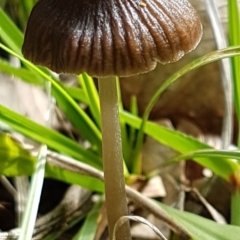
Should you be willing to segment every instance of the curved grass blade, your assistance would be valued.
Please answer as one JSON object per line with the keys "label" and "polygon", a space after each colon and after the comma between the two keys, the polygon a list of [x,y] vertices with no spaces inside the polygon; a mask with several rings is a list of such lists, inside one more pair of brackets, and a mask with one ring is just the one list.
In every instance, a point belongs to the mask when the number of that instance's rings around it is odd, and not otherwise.
{"label": "curved grass blade", "polygon": [[193,158],[205,157],[216,158],[228,158],[233,159],[234,162],[238,161],[240,164],[240,151],[238,150],[231,151],[227,150],[220,150],[210,149],[206,149],[204,150],[200,150],[192,152],[187,153],[173,158],[174,159],[169,160],[169,162],[174,162],[188,159]]}
{"label": "curved grass blade", "polygon": [[[173,158],[168,161],[167,164],[170,163],[177,162],[183,160],[195,159],[195,161],[204,166],[207,168],[211,169],[214,173],[224,178],[233,183],[235,184],[239,182],[240,181],[240,177],[238,176],[240,171],[240,151],[217,150],[211,149],[207,149],[209,150],[200,150],[192,152],[187,153]],[[207,158],[211,158],[211,161],[207,160]]]}
{"label": "curved grass blade", "polygon": [[95,234],[97,229],[99,216],[102,203],[101,201],[98,201],[94,206],[90,212],[87,216],[86,220],[85,220],[83,225],[79,232],[74,236],[72,240],[94,240]]}
{"label": "curved grass blade", "polygon": [[158,202],[155,202],[158,204],[177,222],[189,233],[193,240],[230,240],[237,239],[240,234],[240,227],[229,225],[218,224],[218,223],[196,215],[188,212],[182,212],[171,207],[165,205]]}
{"label": "curved grass blade", "polygon": [[214,51],[205,55],[204,56],[199,58],[188,64],[174,74],[163,83],[158,89],[149,102],[143,115],[143,116],[137,139],[135,150],[133,157],[133,162],[138,157],[143,141],[144,134],[144,130],[147,120],[152,109],[155,104],[161,95],[167,88],[181,77],[193,70],[210,63],[227,58],[231,57],[240,56],[240,46],[235,46],[237,47],[231,47],[220,50]]}

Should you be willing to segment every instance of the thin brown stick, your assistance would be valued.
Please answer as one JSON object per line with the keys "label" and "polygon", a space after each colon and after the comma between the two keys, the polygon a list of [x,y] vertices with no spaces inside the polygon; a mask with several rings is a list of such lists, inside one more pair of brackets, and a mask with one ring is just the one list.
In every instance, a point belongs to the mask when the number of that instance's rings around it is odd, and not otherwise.
{"label": "thin brown stick", "polygon": [[[184,239],[189,239],[191,238],[185,229],[184,229],[177,223],[158,205],[140,193],[133,189],[125,185],[127,197],[135,203],[151,213],[156,217],[160,219],[166,223],[169,227],[171,229],[176,233],[180,235]],[[63,168],[72,172],[80,174],[85,175],[91,176],[104,181],[103,172],[100,171],[86,164],[80,162],[69,157],[64,156],[53,152],[48,153],[49,158],[47,159],[48,164],[53,165],[60,168]]]}

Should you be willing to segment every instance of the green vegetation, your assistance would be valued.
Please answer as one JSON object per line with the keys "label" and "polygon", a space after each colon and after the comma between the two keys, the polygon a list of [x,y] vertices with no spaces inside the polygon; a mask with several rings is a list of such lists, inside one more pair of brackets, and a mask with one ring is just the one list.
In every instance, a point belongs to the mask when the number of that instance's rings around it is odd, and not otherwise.
{"label": "green vegetation", "polygon": [[[43,157],[46,163],[44,170],[45,177],[56,179],[72,184],[76,184],[103,195],[104,187],[102,179],[87,171],[80,173],[60,165],[55,165],[47,159],[48,153],[37,155],[29,151],[22,145],[11,137],[11,132],[17,132],[30,139],[65,157],[71,157],[76,163],[81,163],[102,172],[101,146],[100,107],[98,91],[93,79],[85,73],[78,76],[79,87],[70,87],[58,81],[57,77],[48,70],[36,66],[24,59],[21,53],[21,48],[23,40],[23,30],[30,12],[36,0],[26,0],[18,1],[13,0],[0,2],[0,48],[10,56],[20,59],[21,67],[17,68],[4,58],[0,58],[0,71],[6,74],[13,75],[29,84],[32,84],[44,89],[48,83],[51,83],[51,96],[55,98],[59,109],[64,113],[68,120],[81,135],[82,139],[90,144],[88,148],[57,131],[41,125],[18,113],[0,104],[0,174],[9,177],[14,177],[23,175],[41,177],[42,171],[35,167]],[[180,161],[191,159],[208,169],[234,187],[232,199],[232,222],[228,225],[223,226],[214,222],[199,216],[177,210],[158,202],[159,209],[163,209],[183,231],[195,240],[231,240],[240,235],[240,196],[239,192],[240,184],[240,151],[216,150],[194,138],[177,131],[166,128],[148,120],[151,110],[164,91],[172,84],[177,81],[181,81],[182,76],[207,64],[226,58],[232,58],[235,108],[237,113],[239,124],[240,100],[240,22],[237,1],[229,1],[229,37],[231,47],[225,49],[212,52],[195,60],[174,74],[158,89],[148,104],[142,117],[138,117],[137,100],[133,98],[130,111],[123,110],[121,99],[119,97],[120,109],[120,116],[123,146],[125,181],[130,184],[143,175],[139,167],[141,163],[141,150],[144,140],[144,135],[148,135],[158,142],[173,149],[178,152],[179,156],[168,160],[166,164],[173,164]],[[97,222],[103,202],[104,202],[101,196],[94,206],[84,218],[78,219],[83,221],[82,227],[72,239],[94,239]],[[41,181],[32,181],[31,189],[42,189]],[[32,206],[37,211],[36,203],[40,202],[39,199],[32,199],[34,203],[28,202],[30,204],[29,211],[33,211]],[[47,236],[45,240],[57,239],[58,233]],[[153,171],[146,178],[159,174],[160,169]],[[32,227],[28,225],[22,225],[25,233]],[[2,123],[6,124],[8,133],[2,131]],[[35,216],[30,216],[29,222],[35,223]],[[80,107],[80,103],[86,105],[88,112]],[[19,237],[23,240],[27,238]]]}

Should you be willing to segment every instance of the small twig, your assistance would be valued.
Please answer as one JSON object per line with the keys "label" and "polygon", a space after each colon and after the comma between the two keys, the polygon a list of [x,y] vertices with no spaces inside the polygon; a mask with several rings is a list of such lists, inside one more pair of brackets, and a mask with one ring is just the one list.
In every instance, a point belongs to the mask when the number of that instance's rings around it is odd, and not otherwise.
{"label": "small twig", "polygon": [[123,216],[125,217],[121,217],[116,223],[114,227],[113,236],[113,240],[116,240],[115,234],[119,227],[127,221],[130,220],[138,222],[144,224],[148,226],[163,240],[167,240],[167,238],[162,234],[160,230],[148,221],[145,219],[141,217],[137,216]]}
{"label": "small twig", "polygon": [[[143,195],[130,187],[126,186],[126,191],[127,197],[135,203],[153,214],[154,216],[163,221],[175,232],[179,234],[183,239],[190,239],[189,234],[179,225],[159,206],[148,198],[143,196]],[[54,152],[48,150],[47,157],[47,163],[51,165],[71,171],[83,175],[87,175],[104,181],[103,172],[100,171],[88,165],[66,156],[64,156]],[[42,220],[38,220],[34,233],[34,237],[38,236],[43,236],[47,233],[53,228],[47,229],[51,223],[51,221],[56,221],[56,217],[60,220],[60,214],[54,211],[48,221],[45,225],[45,229],[37,227]],[[16,239],[19,235],[20,231],[19,229],[15,229],[7,233],[0,233],[0,240],[12,240]]]}
{"label": "small twig", "polygon": [[42,239],[48,235],[55,233],[60,234],[68,229],[72,226],[72,222],[76,219],[86,214],[93,205],[92,201],[88,201],[91,195],[91,192],[83,189],[76,185],[72,185],[68,189],[59,205],[50,212],[37,219],[35,227],[34,235],[34,239]]}
{"label": "small twig", "polygon": [[185,189],[185,191],[189,191],[195,194],[196,196],[200,201],[203,205],[208,211],[211,215],[212,217],[217,223],[222,224],[227,224],[227,222],[223,215],[216,210],[202,195],[198,190],[199,189],[193,188],[189,188],[191,189]]}
{"label": "small twig", "polygon": [[154,216],[163,221],[176,233],[180,235],[183,239],[190,239],[190,237],[188,233],[170,217],[169,216],[161,207],[152,201],[148,198],[144,196],[135,190],[127,186],[126,187],[126,191],[128,198],[129,198],[138,205],[152,213]]}
{"label": "small twig", "polygon": [[2,184],[11,195],[15,198],[17,194],[17,191],[16,190],[5,176],[0,176],[0,181]]}
{"label": "small twig", "polygon": [[[126,187],[126,191],[127,197],[140,206],[152,213],[154,216],[163,221],[175,232],[177,233],[185,239],[190,239],[190,237],[188,233],[170,217],[169,216],[161,207],[152,201],[135,190],[127,186]],[[64,156],[59,154],[48,151],[48,158],[47,160],[48,164],[53,165],[57,167],[63,168],[70,171],[80,174],[91,176],[99,179],[103,181],[104,181],[103,172],[100,171],[86,164],[80,162],[69,157]]]}
{"label": "small twig", "polygon": [[[67,191],[62,200],[57,207],[48,213],[38,218],[35,225],[33,237],[32,240],[38,240],[43,239],[47,236],[52,235],[59,235],[70,228],[76,223],[78,219],[83,217],[93,206],[93,202],[88,200],[91,196],[91,192],[83,189],[76,185],[72,185]],[[0,232],[0,240],[13,240],[17,239],[20,235],[20,228],[12,230],[8,232]]]}

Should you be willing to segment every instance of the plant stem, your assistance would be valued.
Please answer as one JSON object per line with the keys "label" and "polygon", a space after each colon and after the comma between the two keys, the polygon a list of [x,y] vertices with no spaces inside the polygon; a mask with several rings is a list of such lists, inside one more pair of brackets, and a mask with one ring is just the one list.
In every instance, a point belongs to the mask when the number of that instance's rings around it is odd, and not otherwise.
{"label": "plant stem", "polygon": [[[240,12],[240,8],[239,4],[237,0],[228,0],[228,23],[229,41],[229,45],[232,46],[238,46],[240,43],[240,18],[239,16]],[[240,58],[238,57],[234,57],[236,58],[232,58],[232,67],[234,90],[235,109],[237,114],[238,120],[238,127],[240,127],[240,74],[239,70],[240,64]],[[240,190],[237,188],[231,197],[231,224],[235,225],[240,226]],[[238,129],[238,148],[240,148],[240,132]]]}
{"label": "plant stem", "polygon": [[[125,184],[123,172],[123,165],[122,146],[119,116],[117,89],[116,81],[115,77],[110,77],[106,78],[99,78],[99,92],[101,113],[102,129],[102,141],[103,163],[104,174],[105,188],[106,204],[108,223],[109,234],[110,240],[112,239],[114,226],[118,219],[123,216],[126,216],[128,212],[127,208],[127,204],[125,188]],[[129,223],[127,222],[121,226],[118,230],[116,234],[116,240],[129,240],[131,239]]]}
{"label": "plant stem", "polygon": [[[239,202],[240,198],[240,190],[236,189],[234,194],[232,194],[231,199],[231,224],[233,225],[240,226],[240,219],[239,215],[238,215],[240,212],[240,206]],[[238,214],[236,214],[237,212]]]}

